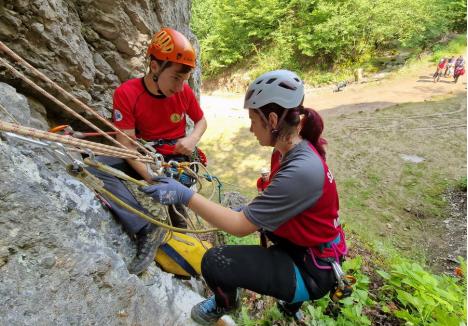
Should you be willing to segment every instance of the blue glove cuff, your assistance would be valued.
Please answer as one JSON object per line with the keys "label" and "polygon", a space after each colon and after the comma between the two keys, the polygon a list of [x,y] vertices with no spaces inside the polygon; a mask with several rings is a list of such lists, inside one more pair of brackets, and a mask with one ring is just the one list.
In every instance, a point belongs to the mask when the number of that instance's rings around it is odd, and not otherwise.
{"label": "blue glove cuff", "polygon": [[181,192],[181,194],[180,198],[183,205],[187,206],[190,200],[193,196],[194,195],[194,191],[192,189],[185,187],[186,191]]}

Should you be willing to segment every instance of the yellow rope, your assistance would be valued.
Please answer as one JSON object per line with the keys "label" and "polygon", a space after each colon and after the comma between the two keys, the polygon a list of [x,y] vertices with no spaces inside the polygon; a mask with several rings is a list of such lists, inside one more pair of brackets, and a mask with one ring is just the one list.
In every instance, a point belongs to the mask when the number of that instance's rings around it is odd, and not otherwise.
{"label": "yellow rope", "polygon": [[129,176],[122,171],[119,170],[111,167],[105,164],[92,160],[88,158],[84,158],[84,163],[88,165],[96,168],[104,172],[119,178],[133,183],[141,187],[148,186],[149,184],[145,181],[138,180]]}
{"label": "yellow rope", "polygon": [[[191,233],[195,234],[215,232],[219,230],[215,228],[206,229],[204,230],[199,230],[185,229],[171,226],[167,224],[160,222],[153,218],[147,215],[127,204],[109,191],[104,188],[104,183],[99,179],[84,169],[76,172],[72,170],[74,169],[70,165],[67,169],[70,174],[76,178],[80,180],[90,188],[115,202],[122,207],[151,223],[172,231],[183,233]],[[141,183],[148,184],[145,182],[139,182]],[[135,180],[135,179],[128,177],[131,179]]]}

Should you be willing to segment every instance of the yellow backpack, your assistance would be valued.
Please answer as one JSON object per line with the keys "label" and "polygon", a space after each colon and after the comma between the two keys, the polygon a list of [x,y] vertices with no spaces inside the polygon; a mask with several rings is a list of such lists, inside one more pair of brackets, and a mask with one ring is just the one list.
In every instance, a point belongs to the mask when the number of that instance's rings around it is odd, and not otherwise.
{"label": "yellow backpack", "polygon": [[201,260],[207,249],[212,247],[212,245],[206,241],[202,241],[203,245],[198,239],[188,235],[176,232],[168,232],[166,236],[171,237],[162,245],[161,245],[155,255],[155,259],[159,266],[165,271],[176,275],[189,277],[191,276],[195,277],[201,274]]}

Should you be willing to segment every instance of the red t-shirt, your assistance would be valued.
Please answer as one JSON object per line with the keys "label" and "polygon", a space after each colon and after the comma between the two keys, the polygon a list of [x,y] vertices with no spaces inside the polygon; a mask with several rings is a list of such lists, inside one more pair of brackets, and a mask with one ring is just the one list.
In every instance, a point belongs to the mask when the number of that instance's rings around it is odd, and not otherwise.
{"label": "red t-shirt", "polygon": [[[186,120],[186,113],[195,123],[203,118],[203,112],[200,107],[191,88],[185,83],[183,90],[169,97],[159,97],[150,93],[147,89],[142,78],[135,78],[125,82],[115,90],[113,100],[113,120],[115,125],[121,129],[135,129],[137,137],[150,141],[162,139],[168,140],[177,139],[185,136]],[[157,150],[163,154],[172,154],[173,146],[168,145],[164,145]]]}
{"label": "red t-shirt", "polygon": [[264,181],[263,180],[261,176],[259,179],[258,177],[257,184],[257,188],[259,192],[264,191],[266,189],[270,182],[268,181],[270,180]]}

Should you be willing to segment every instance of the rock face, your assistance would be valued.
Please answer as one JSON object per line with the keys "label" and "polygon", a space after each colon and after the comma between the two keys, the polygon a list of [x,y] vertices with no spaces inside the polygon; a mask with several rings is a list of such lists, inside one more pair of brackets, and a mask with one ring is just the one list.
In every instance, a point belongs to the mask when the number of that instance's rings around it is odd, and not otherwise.
{"label": "rock face", "polygon": [[62,166],[44,149],[25,146],[20,143],[0,141],[0,198],[0,308],[0,325],[7,325],[187,325],[193,324],[189,318],[190,307],[203,298],[169,274],[163,272],[153,264],[141,279],[128,273],[126,263],[134,254],[134,245],[110,215],[95,198],[94,194],[82,184],[67,174]]}
{"label": "rock face", "polygon": [[[44,148],[22,142],[0,133],[0,325],[192,325],[189,315],[191,306],[202,299],[199,293],[200,283],[176,280],[172,275],[162,272],[154,263],[141,278],[128,273],[126,265],[135,253],[134,244],[90,190],[67,174],[63,166]],[[188,27],[190,15],[190,1],[148,0],[104,0],[100,1],[78,0],[6,0],[0,2],[0,40],[55,82],[104,115],[108,116],[114,88],[123,81],[143,74],[146,45],[152,34],[162,26],[175,27],[197,43]],[[70,122],[70,117],[60,111],[55,105],[9,74],[0,64],[0,120],[17,121],[23,125],[46,130],[51,123]],[[198,70],[191,85],[198,91],[199,77]],[[55,92],[50,92],[72,107],[65,99]],[[2,59],[7,59],[6,54],[0,53]],[[38,84],[49,90],[45,83]]]}
{"label": "rock face", "polygon": [[[61,86],[105,116],[109,116],[109,111],[112,106],[112,92],[122,82],[130,78],[142,76],[146,67],[145,56],[147,45],[152,35],[163,26],[175,28],[185,34],[198,50],[198,42],[189,28],[191,2],[187,0],[176,1],[168,0],[130,0],[126,1],[106,0],[101,1],[79,0],[70,1],[60,0],[5,0],[0,3],[0,40],[35,67]],[[69,118],[61,112],[52,104],[21,83],[13,81],[9,75],[0,76],[0,80],[15,84],[20,92],[38,98],[56,117]],[[196,71],[191,81],[193,88],[198,92],[200,81],[200,72]],[[43,83],[38,83],[45,88],[49,88]]]}

